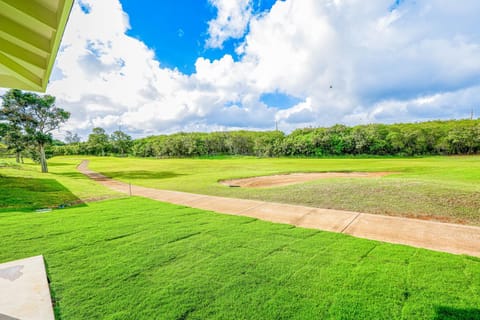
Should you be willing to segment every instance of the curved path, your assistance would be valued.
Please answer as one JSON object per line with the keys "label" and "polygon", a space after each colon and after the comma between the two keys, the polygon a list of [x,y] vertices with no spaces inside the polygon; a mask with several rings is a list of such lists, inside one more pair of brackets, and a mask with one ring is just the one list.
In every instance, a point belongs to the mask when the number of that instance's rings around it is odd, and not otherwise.
{"label": "curved path", "polygon": [[290,224],[295,226],[337,232],[351,235],[357,237],[423,248],[457,254],[465,254],[480,257],[480,227],[469,226],[388,216],[377,215],[346,211],[315,208],[311,207],[213,196],[155,189],[132,185],[111,179],[101,174],[88,169],[88,161],[84,160],[78,167],[79,171],[101,184],[114,190],[132,195],[145,197],[160,201],[228,214],[246,216],[273,222]]}

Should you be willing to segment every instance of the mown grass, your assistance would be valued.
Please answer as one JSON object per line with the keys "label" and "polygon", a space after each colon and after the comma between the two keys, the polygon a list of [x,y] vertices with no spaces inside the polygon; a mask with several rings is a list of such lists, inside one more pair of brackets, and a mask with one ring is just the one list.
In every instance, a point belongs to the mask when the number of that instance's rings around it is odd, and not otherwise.
{"label": "mown grass", "polygon": [[[148,187],[222,196],[301,204],[325,208],[350,210],[380,214],[395,215],[428,219],[449,222],[480,225],[480,156],[452,157],[347,159],[294,159],[290,158],[270,159],[244,158],[212,159],[166,159],[162,160],[130,158],[91,158],[90,168],[116,179]],[[281,187],[256,189],[238,188],[229,188],[218,183],[218,180],[296,172],[323,172],[325,171],[389,171],[397,173],[381,178],[324,179],[307,183]]]}
{"label": "mown grass", "polygon": [[75,169],[76,165],[81,160],[75,159],[70,159],[70,163],[66,163],[59,161],[52,161],[49,164],[50,173],[46,174],[40,173],[39,165],[31,162],[21,165],[15,163],[8,159],[0,159],[0,213],[13,210],[31,211],[36,209],[45,208],[55,208],[61,206],[65,206],[78,205],[90,201],[104,198],[119,197],[121,195],[87,179]]}
{"label": "mown grass", "polygon": [[0,230],[2,246],[0,262],[41,254],[45,256],[54,299],[57,319],[480,319],[480,259],[460,256],[354,238],[346,235],[299,228],[287,225],[269,223],[245,217],[224,215],[132,197],[93,203],[83,207],[58,210],[48,213],[8,213],[0,215]]}
{"label": "mown grass", "polygon": [[[74,171],[79,158],[57,158],[50,161],[51,174],[40,174],[36,165],[2,166],[0,190],[2,204],[10,201],[0,216],[0,262],[44,254],[58,319],[480,319],[480,259],[454,255],[354,238],[346,235],[299,228],[287,225],[269,223],[250,218],[225,215],[133,197],[99,202],[45,213],[25,212],[36,206],[73,199],[116,195]],[[163,161],[136,161],[138,170],[131,170],[130,177],[143,181],[169,181],[171,187],[175,178],[184,184],[186,177],[194,176],[195,168],[180,170],[176,167],[154,170]],[[210,164],[199,162],[204,166],[198,179],[204,187],[209,185],[206,173],[211,172],[210,180],[222,175],[228,163],[237,174],[256,172],[257,159],[228,160],[215,165],[221,169],[216,174]],[[114,168],[138,160],[129,158],[127,162],[110,161]],[[260,168],[260,172],[280,170],[277,166]],[[172,165],[189,165],[180,161],[170,161]],[[246,169],[238,169],[242,163],[251,163]],[[98,164],[105,165],[106,159],[98,159]]]}

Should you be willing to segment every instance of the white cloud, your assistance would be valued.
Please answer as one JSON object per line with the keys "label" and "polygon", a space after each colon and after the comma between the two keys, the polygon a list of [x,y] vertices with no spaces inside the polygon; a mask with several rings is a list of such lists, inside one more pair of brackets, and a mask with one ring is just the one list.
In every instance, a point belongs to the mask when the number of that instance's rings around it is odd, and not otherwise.
{"label": "white cloud", "polygon": [[[477,14],[480,10],[480,1],[464,0],[461,6],[447,0],[431,2],[404,1],[392,10],[393,1],[382,0],[371,2],[356,0],[293,0],[277,1],[268,13],[252,14],[251,1],[208,0],[219,9],[217,17],[209,23],[209,47],[220,47],[228,38],[240,38],[248,31],[244,41],[236,48],[241,60],[235,61],[229,54],[213,61],[200,57],[195,64],[196,72],[190,76],[164,67],[155,58],[154,52],[139,40],[126,35],[130,23],[118,0],[83,0],[90,9],[88,14],[82,11],[78,3],[74,6],[48,92],[57,96],[59,105],[72,112],[72,118],[65,129],[80,132],[85,136],[93,126],[101,126],[111,131],[120,126],[138,135],[185,130],[214,130],[232,128],[273,128],[275,120],[279,121],[281,129],[292,130],[297,126],[409,121],[469,116],[471,107],[480,104],[480,31],[477,27]],[[303,102],[284,110],[269,107],[260,101],[262,93],[275,92],[300,98]]]}
{"label": "white cloud", "polygon": [[[365,2],[352,0],[347,1],[286,0],[277,2],[268,14],[253,18],[250,23],[250,31],[238,52],[243,54],[243,60],[255,64],[252,73],[255,79],[257,89],[270,92],[275,90],[305,99],[311,106],[308,113],[303,108],[300,117],[296,106],[289,111],[292,125],[311,114],[310,124],[356,123],[368,121],[396,121],[391,117],[387,119],[374,110],[385,101],[393,101],[401,105],[408,104],[418,98],[439,94],[459,95],[460,90],[480,85],[480,31],[475,27],[476,13],[480,11],[480,3],[473,1],[462,2],[462,6],[445,1],[426,4],[407,0],[391,11],[392,1]],[[420,114],[408,108],[402,120],[408,121],[427,118],[463,116],[461,112],[438,112],[431,104]],[[465,98],[463,111],[475,101]],[[280,111],[279,116],[286,112]]]}
{"label": "white cloud", "polygon": [[296,125],[301,124],[307,124],[311,123],[312,119],[315,118],[314,111],[312,107],[312,100],[309,98],[307,98],[306,101],[300,103],[291,108],[277,112],[276,116],[276,120],[280,122],[285,125],[292,124]]}
{"label": "white cloud", "polygon": [[211,5],[217,9],[217,14],[216,18],[208,22],[208,29],[209,37],[206,42],[206,46],[210,48],[222,48],[224,42],[231,38],[237,39],[243,37],[247,29],[250,20],[252,16],[252,0],[208,0]]}

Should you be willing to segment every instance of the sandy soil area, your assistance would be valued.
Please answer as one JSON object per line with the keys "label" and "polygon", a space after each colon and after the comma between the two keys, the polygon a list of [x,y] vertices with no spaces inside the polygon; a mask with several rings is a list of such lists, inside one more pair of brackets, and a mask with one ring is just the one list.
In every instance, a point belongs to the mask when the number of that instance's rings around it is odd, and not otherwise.
{"label": "sandy soil area", "polygon": [[290,174],[266,176],[237,179],[220,181],[220,183],[231,187],[258,188],[261,188],[283,186],[305,182],[319,179],[332,178],[367,178],[380,177],[391,174],[393,172],[325,172],[321,173],[294,173]]}

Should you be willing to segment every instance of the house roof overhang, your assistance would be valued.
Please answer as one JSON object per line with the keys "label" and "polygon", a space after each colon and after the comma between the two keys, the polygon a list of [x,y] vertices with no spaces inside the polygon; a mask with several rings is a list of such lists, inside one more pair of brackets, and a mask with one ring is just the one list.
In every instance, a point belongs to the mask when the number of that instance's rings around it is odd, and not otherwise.
{"label": "house roof overhang", "polygon": [[0,0],[0,87],[20,89],[34,91],[45,92],[63,34],[74,0]]}

